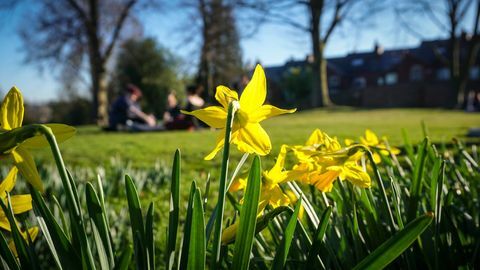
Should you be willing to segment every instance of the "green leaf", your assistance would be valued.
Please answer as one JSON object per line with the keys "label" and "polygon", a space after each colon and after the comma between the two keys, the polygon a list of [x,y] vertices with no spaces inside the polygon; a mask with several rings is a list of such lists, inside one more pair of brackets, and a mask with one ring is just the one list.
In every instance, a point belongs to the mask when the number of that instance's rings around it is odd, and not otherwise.
{"label": "green leaf", "polygon": [[124,247],[123,251],[115,265],[115,270],[128,270],[133,252],[132,248],[129,244],[128,246]]}
{"label": "green leaf", "polygon": [[106,254],[108,261],[109,265],[113,265],[114,261],[114,256],[112,248],[112,244],[110,240],[111,239],[108,227],[106,216],[101,202],[92,184],[87,182],[86,189],[86,200],[87,208],[91,221],[95,226],[97,230]]}
{"label": "green leaf", "polygon": [[320,217],[320,222],[316,230],[314,235],[314,239],[311,246],[309,250],[308,257],[306,265],[314,265],[315,259],[319,253],[320,250],[322,245],[324,236],[329,223],[330,217],[332,213],[332,206],[328,206],[323,212],[321,218]]}
{"label": "green leaf", "polygon": [[417,218],[413,221],[406,225],[404,229],[398,232],[386,241],[355,266],[354,270],[365,269],[381,269],[385,267],[404,252],[423,232],[429,225],[432,221],[433,217],[433,213],[429,212],[423,216]]}
{"label": "green leaf", "polygon": [[153,202],[151,202],[148,209],[146,217],[145,237],[146,239],[145,243],[148,253],[149,265],[149,269],[155,269],[155,253],[153,224],[154,206]]}
{"label": "green leaf", "polygon": [[15,256],[10,249],[9,250],[8,244],[2,233],[0,231],[0,256],[1,258],[11,270],[20,270],[20,268],[15,257]]}
{"label": "green leaf", "polygon": [[[55,219],[53,215],[49,209],[46,205],[44,200],[38,191],[30,185],[30,193],[32,197],[34,209],[36,214],[39,219],[41,218],[45,223],[47,229],[48,227],[48,235],[50,235],[54,250],[51,245],[49,245],[53,255],[58,254],[58,257],[62,265],[67,269],[81,269],[81,265],[78,263],[80,260],[77,253],[74,249],[71,243],[62,229]],[[45,230],[43,227],[42,230],[45,234]]]}
{"label": "green leaf", "polygon": [[425,165],[427,155],[427,151],[429,144],[429,139],[425,138],[422,143],[416,157],[415,162],[412,182],[411,187],[409,191],[410,195],[410,198],[408,203],[407,218],[408,221],[412,220],[416,217],[419,201],[422,195],[422,189],[423,173]]}
{"label": "green leaf", "polygon": [[170,200],[169,224],[168,229],[167,248],[165,256],[166,265],[168,270],[172,269],[173,265],[172,264],[174,260],[177,235],[178,226],[179,222],[179,204],[180,182],[180,173],[181,167],[180,150],[177,149],[174,156],[174,160],[172,170]]}
{"label": "green leaf", "polygon": [[143,218],[142,212],[138,195],[137,190],[130,176],[125,175],[125,180],[126,194],[128,203],[132,233],[132,237],[134,238],[134,250],[135,260],[139,269],[144,269],[145,265],[147,262],[145,244],[145,236]]}
{"label": "green leaf", "polygon": [[250,260],[250,255],[255,234],[256,222],[261,186],[261,168],[259,156],[255,156],[250,170],[244,198],[244,202],[241,209],[238,228],[238,232],[236,236],[235,245],[233,256],[233,269],[248,269]]}
{"label": "green leaf", "polygon": [[188,264],[187,269],[205,269],[206,248],[205,237],[205,226],[203,204],[201,195],[200,191],[197,187],[194,194],[193,209],[191,225],[191,236],[189,246],[189,251]]}
{"label": "green leaf", "polygon": [[22,236],[15,220],[11,206],[10,196],[7,192],[7,198],[8,208],[5,204],[1,198],[0,201],[0,205],[4,213],[7,218],[11,228],[11,232],[12,236],[21,266],[25,269],[38,269],[38,265],[32,259],[28,251],[27,243]]}
{"label": "green leaf", "polygon": [[186,269],[187,267],[188,262],[189,258],[189,248],[191,232],[193,213],[194,195],[197,189],[195,181],[192,181],[190,191],[187,209],[186,219],[185,220],[183,240],[181,254],[180,258],[179,269]]}
{"label": "green leaf", "polygon": [[92,229],[94,237],[94,239],[97,250],[100,263],[101,269],[110,269],[109,260],[108,256],[103,243],[103,240],[98,229],[93,220],[91,220]]}
{"label": "green leaf", "polygon": [[285,265],[291,244],[294,237],[294,234],[297,222],[298,214],[301,206],[302,198],[300,197],[296,204],[294,212],[290,219],[286,228],[281,242],[278,248],[273,261],[271,269],[283,269]]}

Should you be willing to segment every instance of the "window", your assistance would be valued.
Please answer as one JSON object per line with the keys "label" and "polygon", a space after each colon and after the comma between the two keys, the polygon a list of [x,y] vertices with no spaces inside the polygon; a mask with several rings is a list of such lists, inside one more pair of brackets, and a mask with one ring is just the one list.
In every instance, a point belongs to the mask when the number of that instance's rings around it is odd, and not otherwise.
{"label": "window", "polygon": [[388,85],[392,85],[397,83],[398,81],[398,77],[397,73],[391,72],[392,73],[387,73],[385,77],[385,84]]}
{"label": "window", "polygon": [[333,76],[329,76],[328,81],[329,87],[336,87],[340,86],[340,78],[338,76],[332,75]]}
{"label": "window", "polygon": [[480,76],[480,68],[479,66],[475,66],[470,69],[470,79],[474,80],[478,80]]}
{"label": "window", "polygon": [[377,80],[377,85],[382,86],[384,85],[384,78],[383,77],[379,77]]}
{"label": "window", "polygon": [[363,77],[356,77],[353,81],[353,85],[352,83],[353,88],[359,89],[367,87],[366,86],[366,79]]}
{"label": "window", "polygon": [[351,65],[354,66],[359,66],[363,65],[364,62],[363,59],[359,58],[355,59],[354,58],[351,62]]}
{"label": "window", "polygon": [[450,72],[448,68],[440,68],[442,69],[438,69],[436,73],[436,76],[438,80],[449,80],[450,78]]}
{"label": "window", "polygon": [[409,75],[410,81],[422,81],[423,79],[423,69],[421,65],[413,65],[410,70],[410,74]]}

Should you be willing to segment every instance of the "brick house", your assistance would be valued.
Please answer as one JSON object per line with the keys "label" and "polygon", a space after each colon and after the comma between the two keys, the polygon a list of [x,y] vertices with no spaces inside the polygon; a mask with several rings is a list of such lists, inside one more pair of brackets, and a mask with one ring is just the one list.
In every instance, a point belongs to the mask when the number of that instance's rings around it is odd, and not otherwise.
{"label": "brick house", "polygon": [[[329,89],[331,98],[336,104],[369,107],[452,107],[456,101],[456,97],[450,82],[450,72],[447,64],[441,58],[448,58],[449,48],[448,40],[423,41],[418,47],[401,49],[385,50],[377,44],[371,52],[352,53],[345,56],[327,59]],[[294,77],[298,74],[303,75],[303,81],[311,82],[312,78],[305,75],[310,71],[308,56],[305,60],[297,61],[291,60],[282,66],[266,68],[272,102],[289,104],[293,101],[288,99],[292,91],[286,88],[285,78]],[[470,79],[467,89],[473,90],[480,89],[480,75],[479,60],[470,71]],[[296,95],[301,97],[298,107],[308,107],[308,93],[303,89],[303,95]],[[460,54],[466,55],[466,48],[462,44]]]}

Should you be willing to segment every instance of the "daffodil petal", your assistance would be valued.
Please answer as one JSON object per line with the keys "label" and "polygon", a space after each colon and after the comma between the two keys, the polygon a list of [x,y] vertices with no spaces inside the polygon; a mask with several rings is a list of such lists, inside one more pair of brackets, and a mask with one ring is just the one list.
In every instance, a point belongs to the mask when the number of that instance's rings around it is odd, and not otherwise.
{"label": "daffodil petal", "polygon": [[269,202],[272,207],[275,208],[279,207],[280,206],[286,206],[290,204],[290,200],[287,195],[284,194],[278,185],[275,185],[272,189],[268,191],[270,194]]}
{"label": "daffodil petal", "polygon": [[245,178],[236,178],[230,186],[228,191],[230,192],[234,192],[245,189],[246,185],[247,182]]}
{"label": "daffodil petal", "polygon": [[14,214],[18,214],[26,212],[32,209],[32,200],[31,195],[15,195],[11,196],[11,201],[12,207]]}
{"label": "daffodil petal", "polygon": [[23,97],[20,91],[14,86],[10,90],[5,97],[1,105],[0,110],[0,128],[4,130],[10,130],[21,126],[23,121],[24,113]]}
{"label": "daffodil petal", "polygon": [[250,153],[255,153],[262,156],[267,155],[270,151],[272,147],[270,139],[266,131],[262,128],[260,124],[256,123],[248,123],[242,128],[238,130],[238,135],[234,143],[236,143],[238,148],[241,152]]}
{"label": "daffodil petal", "polygon": [[374,146],[380,143],[379,142],[377,135],[374,132],[369,129],[366,129],[365,132],[365,137],[361,137],[360,139],[363,145],[364,144],[370,146]]}
{"label": "daffodil petal", "polygon": [[226,121],[227,113],[224,108],[222,108],[218,106],[211,106],[209,107],[197,110],[191,112],[185,111],[180,111],[184,114],[190,115],[194,116],[208,125],[215,128],[224,128],[226,124]]}
{"label": "daffodil petal", "polygon": [[277,107],[270,105],[262,105],[258,110],[252,111],[250,115],[249,116],[249,121],[256,122],[260,122],[266,119],[279,115],[288,113],[292,113],[296,111],[296,109],[291,109],[289,110],[285,109],[281,109]]}
{"label": "daffodil petal", "polygon": [[[30,238],[33,242],[37,236],[39,232],[38,226],[37,228],[36,226],[29,229],[28,230],[28,235],[27,234],[27,232],[21,232],[21,233],[23,237],[27,242],[28,244],[28,236],[29,234]],[[15,256],[18,256],[14,241],[10,241],[8,245],[10,250],[14,253]]]}
{"label": "daffodil petal", "polygon": [[11,231],[11,227],[9,222],[3,211],[4,210],[0,210],[0,228],[5,229],[3,230]]}
{"label": "daffodil petal", "polygon": [[359,166],[355,164],[347,164],[344,166],[344,170],[345,178],[353,184],[360,187],[365,188],[367,188],[371,186],[371,180],[369,175]]}
{"label": "daffodil petal", "polygon": [[37,168],[34,162],[33,158],[28,151],[21,146],[18,146],[15,150],[11,152],[15,165],[23,176],[33,187],[42,192],[43,192],[43,185],[40,178]]}
{"label": "daffodil petal", "polygon": [[223,148],[224,144],[225,137],[224,132],[225,134],[224,130],[220,130],[220,135],[217,139],[215,148],[203,159],[208,160],[209,160],[213,159],[218,152]]}
{"label": "daffodil petal", "polygon": [[4,198],[6,197],[6,193],[4,192],[10,192],[13,188],[15,186],[18,169],[15,166],[11,168],[8,174],[5,179],[4,179],[0,185],[0,198]]}
{"label": "daffodil petal", "polygon": [[346,146],[349,146],[354,144],[355,143],[354,140],[350,139],[345,139],[344,142]]}
{"label": "daffodil petal", "polygon": [[237,92],[232,90],[225,86],[221,85],[219,86],[217,86],[216,90],[215,99],[226,109],[228,108],[228,104],[232,101],[234,100],[238,100],[238,94]]}
{"label": "daffodil petal", "polygon": [[[49,127],[52,131],[55,136],[57,142],[60,143],[69,139],[75,135],[76,131],[74,127],[67,125],[63,124],[50,123],[44,125]],[[22,147],[28,148],[29,149],[33,149],[45,147],[50,145],[43,134],[38,135],[30,138],[26,140],[22,143]]]}
{"label": "daffodil petal", "polygon": [[266,97],[266,81],[265,74],[263,68],[259,65],[257,65],[251,80],[247,85],[242,94],[240,98],[240,105],[241,109],[247,112],[252,112],[256,110],[262,106],[265,101]]}
{"label": "daffodil petal", "polygon": [[339,176],[340,172],[341,171],[331,170],[327,170],[327,171],[321,174],[316,174],[311,177],[311,184],[312,184],[318,189],[323,192],[330,192],[332,189],[334,180]]}

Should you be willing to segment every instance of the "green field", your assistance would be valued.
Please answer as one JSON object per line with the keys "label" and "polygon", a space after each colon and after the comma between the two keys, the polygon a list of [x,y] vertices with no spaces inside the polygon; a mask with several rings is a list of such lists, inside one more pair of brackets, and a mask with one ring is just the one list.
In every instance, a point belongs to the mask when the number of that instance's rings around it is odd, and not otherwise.
{"label": "green field", "polygon": [[[465,135],[470,127],[480,126],[480,114],[466,113],[459,111],[454,111],[434,109],[390,109],[358,110],[347,108],[341,108],[334,110],[317,110],[300,112],[267,120],[262,124],[270,135],[273,146],[272,154],[277,154],[281,144],[303,144],[314,128],[319,128],[332,136],[336,136],[342,140],[346,138],[355,138],[363,134],[365,128],[370,128],[379,135],[386,135],[392,145],[402,145],[402,127],[406,130],[413,141],[420,141],[423,136],[421,121],[426,124],[430,138],[437,143],[444,142],[448,143],[452,138],[466,139]],[[203,157],[213,149],[217,132],[209,130],[194,132],[181,131],[171,132],[143,133],[106,133],[95,127],[79,127],[77,136],[61,145],[61,149],[67,164],[77,166],[94,166],[103,165],[116,157],[126,161],[130,161],[134,167],[148,167],[159,161],[170,164],[175,149],[181,149],[185,170],[209,167],[220,163],[220,157],[214,159],[213,163],[203,161]],[[42,151],[36,155],[40,160],[49,159],[49,152]],[[240,155],[235,148],[232,152],[234,158],[238,158]]]}

